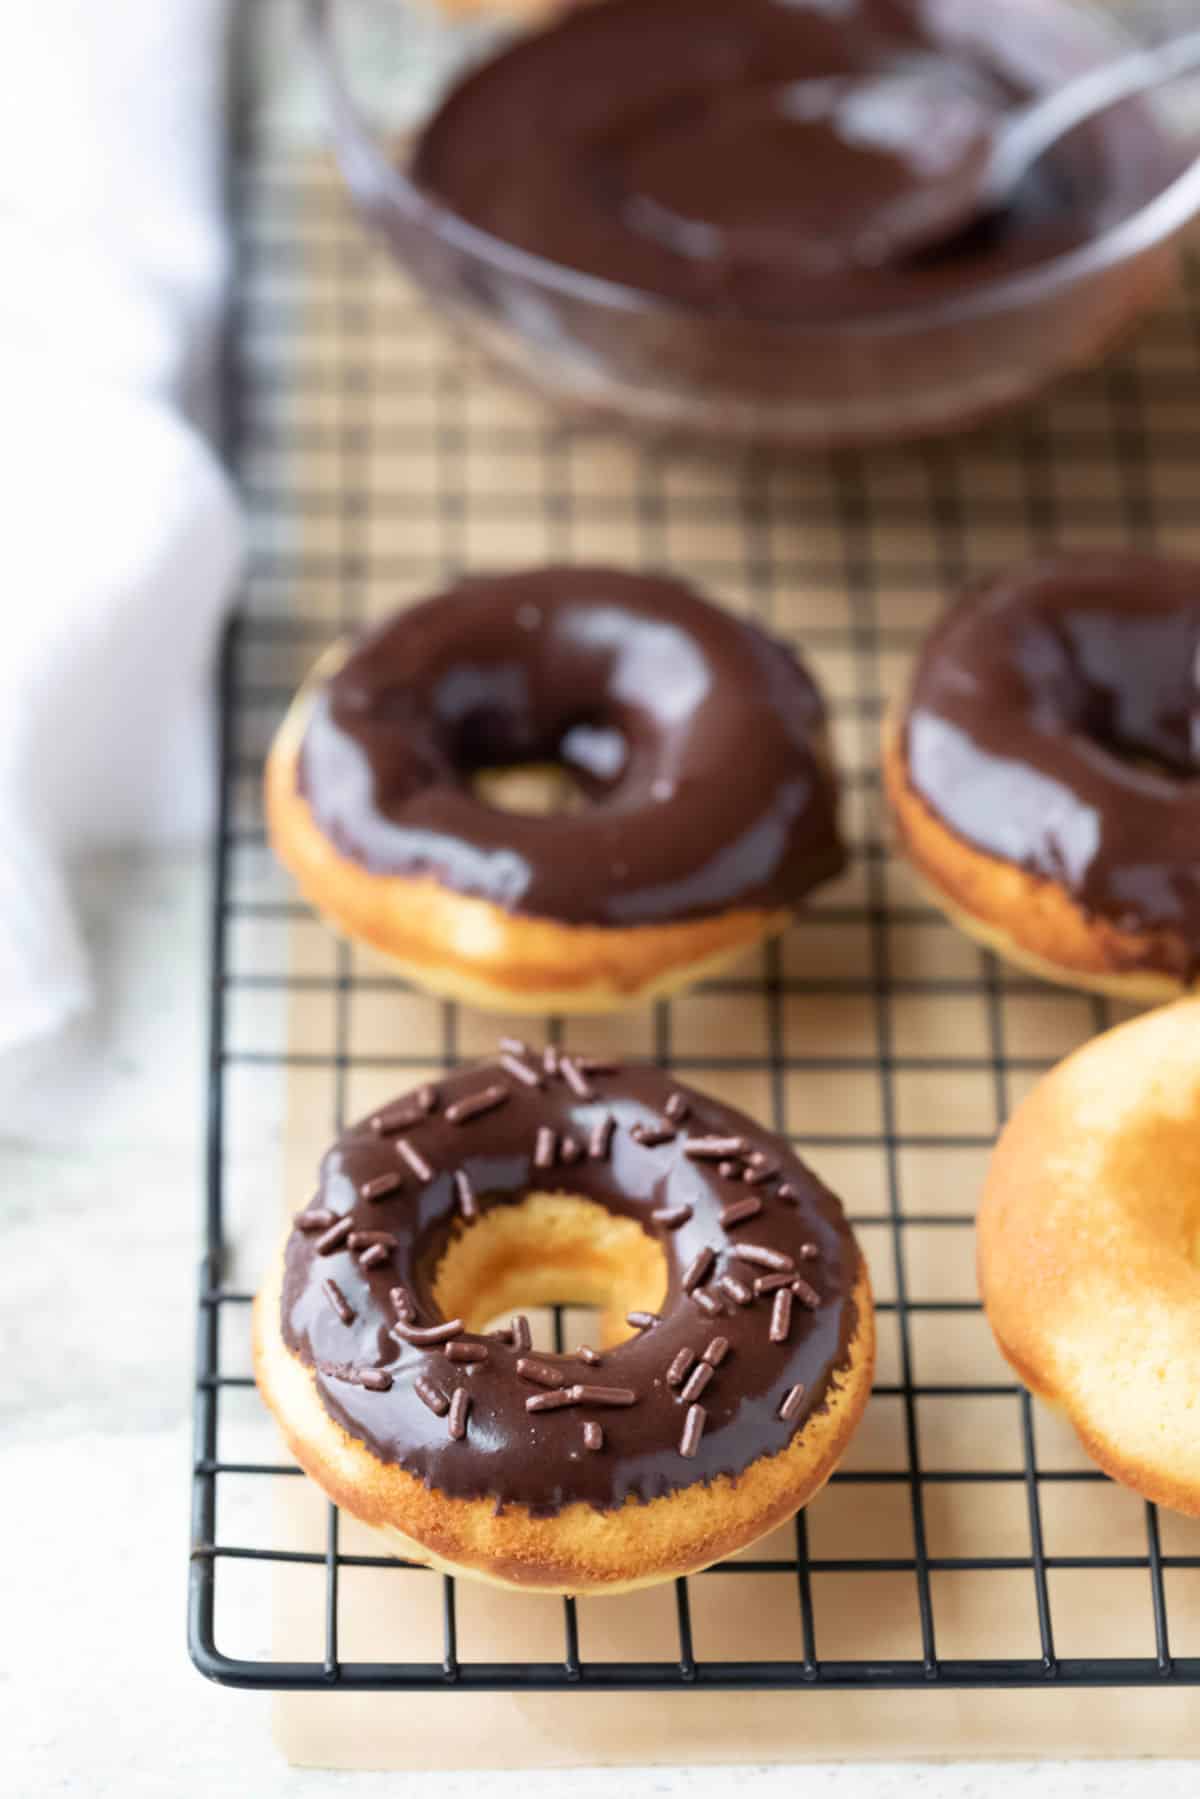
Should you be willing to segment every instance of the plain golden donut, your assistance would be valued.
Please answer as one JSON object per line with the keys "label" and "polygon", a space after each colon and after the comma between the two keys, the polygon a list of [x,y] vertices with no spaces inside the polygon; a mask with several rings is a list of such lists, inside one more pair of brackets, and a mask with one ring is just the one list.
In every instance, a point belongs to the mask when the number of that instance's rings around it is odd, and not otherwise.
{"label": "plain golden donut", "polygon": [[1190,998],[1111,1029],[1059,1064],[1020,1105],[1001,1136],[988,1173],[978,1224],[979,1278],[988,1317],[1000,1349],[1031,1390],[1064,1408],[1088,1453],[1110,1476],[1148,1498],[1179,1511],[1200,1516],[1200,999]]}

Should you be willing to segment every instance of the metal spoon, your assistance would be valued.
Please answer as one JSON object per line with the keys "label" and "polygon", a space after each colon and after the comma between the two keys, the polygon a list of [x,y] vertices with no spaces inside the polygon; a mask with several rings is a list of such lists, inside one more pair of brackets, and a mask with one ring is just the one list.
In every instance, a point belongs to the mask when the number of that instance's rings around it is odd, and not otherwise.
{"label": "metal spoon", "polygon": [[875,242],[888,258],[928,249],[962,231],[977,218],[1002,208],[1037,161],[1073,130],[1118,103],[1200,69],[1200,31],[1195,31],[1153,48],[1139,50],[1088,71],[989,125],[981,115],[979,133],[964,136],[960,161],[925,175],[921,185],[919,210],[899,207],[873,222]]}

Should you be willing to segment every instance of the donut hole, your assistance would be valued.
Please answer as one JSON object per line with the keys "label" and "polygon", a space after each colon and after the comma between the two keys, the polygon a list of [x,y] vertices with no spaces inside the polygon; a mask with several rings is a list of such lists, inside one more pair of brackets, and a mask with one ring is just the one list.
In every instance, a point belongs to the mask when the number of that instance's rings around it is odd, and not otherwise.
{"label": "donut hole", "polygon": [[477,798],[494,810],[530,816],[551,816],[579,812],[587,803],[586,796],[567,768],[557,764],[544,763],[480,769],[471,774],[470,783]]}
{"label": "donut hole", "polygon": [[556,815],[580,811],[610,791],[623,776],[629,761],[629,747],[623,732],[609,721],[582,720],[573,721],[554,740],[523,755],[521,741],[529,733],[500,729],[494,720],[489,729],[461,727],[456,748],[457,762],[477,797],[492,809],[527,815]]}
{"label": "donut hole", "polygon": [[658,1311],[668,1290],[668,1270],[662,1246],[630,1218],[611,1212],[593,1200],[565,1193],[532,1192],[515,1203],[490,1207],[468,1228],[459,1230],[448,1244],[434,1274],[432,1289],[435,1303],[445,1318],[461,1317],[469,1330],[481,1331],[529,1308],[553,1305],[593,1306],[601,1312],[600,1345],[610,1347],[634,1334],[625,1317],[632,1310]]}
{"label": "donut hole", "polygon": [[1200,738],[1195,719],[1196,607],[1186,606],[1160,611],[1081,609],[1062,623],[1068,667],[1065,681],[1078,727],[1087,739],[1124,765],[1177,782],[1200,777]]}

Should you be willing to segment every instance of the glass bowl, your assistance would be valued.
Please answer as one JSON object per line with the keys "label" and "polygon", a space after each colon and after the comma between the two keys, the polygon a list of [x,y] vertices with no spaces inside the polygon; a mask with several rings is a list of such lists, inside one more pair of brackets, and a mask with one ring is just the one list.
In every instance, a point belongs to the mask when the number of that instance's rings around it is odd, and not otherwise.
{"label": "glass bowl", "polygon": [[[557,265],[504,243],[452,214],[409,180],[404,143],[367,122],[339,54],[337,0],[305,0],[336,152],[355,203],[439,312],[462,326],[498,365],[518,375],[565,415],[620,422],[644,434],[819,447],[853,446],[950,432],[1022,401],[1067,369],[1095,360],[1157,297],[1174,272],[1176,240],[1200,207],[1200,140],[1191,124],[1165,108],[1130,101],[1121,109],[1127,131],[1156,134],[1162,149],[1163,185],[1132,213],[1064,255],[907,309],[845,319],[752,319],[694,313],[652,295]],[[1034,57],[1038,81],[1049,85],[1128,46],[1112,17],[1069,0],[1006,0],[1006,18],[1021,18],[1016,40]],[[405,8],[380,0],[403,31]]]}

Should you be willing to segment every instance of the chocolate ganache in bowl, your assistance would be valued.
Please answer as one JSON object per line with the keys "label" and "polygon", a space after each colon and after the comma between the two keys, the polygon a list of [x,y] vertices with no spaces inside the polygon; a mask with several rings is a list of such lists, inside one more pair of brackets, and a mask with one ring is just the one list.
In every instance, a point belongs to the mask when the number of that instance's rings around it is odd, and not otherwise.
{"label": "chocolate ganache in bowl", "polygon": [[[597,0],[513,41],[458,78],[418,136],[405,169],[367,134],[337,71],[329,32],[321,40],[342,166],[359,201],[418,280],[499,359],[571,409],[616,414],[639,426],[813,443],[858,442],[950,428],[1024,396],[1063,367],[1096,354],[1157,289],[1170,264],[1170,240],[1200,201],[1200,177],[1158,116],[1143,101],[1122,104],[1065,139],[1017,186],[1005,208],[942,241],[922,228],[949,169],[970,178],[1000,117],[1122,47],[1102,17],[1062,0],[761,0]],[[328,5],[311,1],[328,28]]]}

